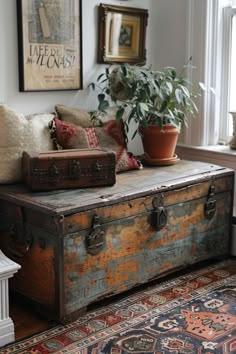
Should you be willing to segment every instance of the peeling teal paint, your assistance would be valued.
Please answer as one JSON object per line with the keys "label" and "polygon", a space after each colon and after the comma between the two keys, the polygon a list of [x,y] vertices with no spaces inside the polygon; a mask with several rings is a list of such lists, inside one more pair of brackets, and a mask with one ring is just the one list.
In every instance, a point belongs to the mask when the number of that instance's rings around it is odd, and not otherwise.
{"label": "peeling teal paint", "polygon": [[[158,276],[163,272],[209,258],[222,255],[227,253],[229,241],[229,227],[230,203],[225,204],[225,198],[231,198],[230,191],[216,196],[217,208],[215,216],[209,221],[204,215],[204,204],[207,198],[201,198],[167,207],[168,220],[166,226],[160,231],[153,230],[148,223],[150,211],[122,219],[115,220],[104,225],[105,239],[105,246],[101,253],[95,256],[88,255],[85,244],[86,237],[91,230],[86,230],[65,236],[64,248],[66,259],[70,259],[70,265],[85,267],[87,261],[94,265],[85,274],[82,272],[66,271],[65,277],[71,281],[65,281],[66,308],[69,312],[86,306],[91,302],[108,294],[120,292],[120,289],[128,289]],[[113,259],[109,252],[116,252],[121,251],[121,258]],[[136,264],[136,271],[132,268],[122,268],[122,264]],[[133,231],[132,240],[126,237],[125,230]],[[134,246],[134,236],[137,240],[137,244],[144,246],[139,249]],[[153,248],[156,243],[161,244],[157,249]],[[133,248],[135,253],[126,254]],[[77,254],[76,259],[72,258],[73,253]],[[149,236],[143,243],[144,235]],[[202,216],[198,213],[202,209]],[[111,287],[110,283],[115,285]]]}

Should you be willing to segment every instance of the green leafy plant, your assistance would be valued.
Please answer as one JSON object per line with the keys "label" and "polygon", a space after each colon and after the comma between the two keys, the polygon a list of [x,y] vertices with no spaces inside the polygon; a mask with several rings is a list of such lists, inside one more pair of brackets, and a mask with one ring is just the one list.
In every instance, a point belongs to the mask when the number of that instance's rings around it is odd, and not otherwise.
{"label": "green leafy plant", "polygon": [[146,127],[150,125],[158,125],[160,128],[167,124],[173,125],[180,130],[183,125],[187,126],[189,117],[194,115],[198,110],[195,101],[197,94],[193,94],[190,90],[191,83],[186,80],[183,75],[187,65],[179,75],[174,67],[166,67],[162,72],[153,70],[147,66],[122,64],[118,65],[112,65],[106,68],[104,73],[100,74],[97,79],[96,83],[89,84],[94,90],[98,88],[98,106],[97,110],[91,112],[92,119],[97,118],[98,114],[105,114],[110,106],[116,106],[116,120],[123,119],[126,127],[126,131],[129,132],[129,126],[132,121],[136,122],[137,128],[132,138],[136,135],[139,126]]}

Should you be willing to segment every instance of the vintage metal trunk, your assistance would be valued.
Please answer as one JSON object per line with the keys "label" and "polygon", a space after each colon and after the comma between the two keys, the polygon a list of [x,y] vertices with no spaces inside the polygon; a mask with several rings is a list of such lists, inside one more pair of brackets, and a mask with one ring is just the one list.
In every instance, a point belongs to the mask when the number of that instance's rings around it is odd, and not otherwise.
{"label": "vintage metal trunk", "polygon": [[1,227],[0,248],[12,259],[21,264],[22,268],[10,282],[10,288],[32,301],[46,315],[62,322],[74,319],[88,304],[108,296],[119,293],[138,285],[200,261],[218,257],[226,257],[229,253],[233,197],[234,174],[232,170],[218,166],[194,161],[180,161],[177,165],[165,167],[156,167],[119,174],[115,185],[111,187],[103,187],[32,193],[23,185],[0,186],[0,205]]}
{"label": "vintage metal trunk", "polygon": [[102,149],[73,149],[67,150],[50,151],[41,153],[31,152],[23,152],[22,163],[23,178],[32,191],[39,191],[61,189],[72,188],[76,188],[96,186],[113,185],[116,181],[116,174],[115,170],[116,166],[116,156],[115,152]]}

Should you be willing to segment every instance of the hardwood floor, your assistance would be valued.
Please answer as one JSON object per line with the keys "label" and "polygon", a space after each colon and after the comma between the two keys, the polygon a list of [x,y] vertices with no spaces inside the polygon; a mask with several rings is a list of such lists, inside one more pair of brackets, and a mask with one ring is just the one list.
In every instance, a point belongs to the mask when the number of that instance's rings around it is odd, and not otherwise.
{"label": "hardwood floor", "polygon": [[44,318],[40,317],[34,310],[34,309],[25,304],[21,301],[18,301],[14,296],[10,296],[10,303],[9,307],[10,311],[10,317],[12,318],[15,328],[15,339],[18,340],[22,339],[43,331],[51,327],[52,327],[52,323]]}

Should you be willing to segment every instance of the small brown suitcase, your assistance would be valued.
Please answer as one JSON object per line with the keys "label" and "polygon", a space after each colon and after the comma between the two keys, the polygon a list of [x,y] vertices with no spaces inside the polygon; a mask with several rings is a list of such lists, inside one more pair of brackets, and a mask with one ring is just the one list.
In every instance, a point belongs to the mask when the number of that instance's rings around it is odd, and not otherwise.
{"label": "small brown suitcase", "polygon": [[114,185],[116,181],[116,174],[115,170],[116,158],[115,152],[103,149],[73,149],[69,150],[50,151],[40,153],[23,151],[22,162],[23,181],[30,187],[32,191],[42,191],[60,189],[102,186]]}

